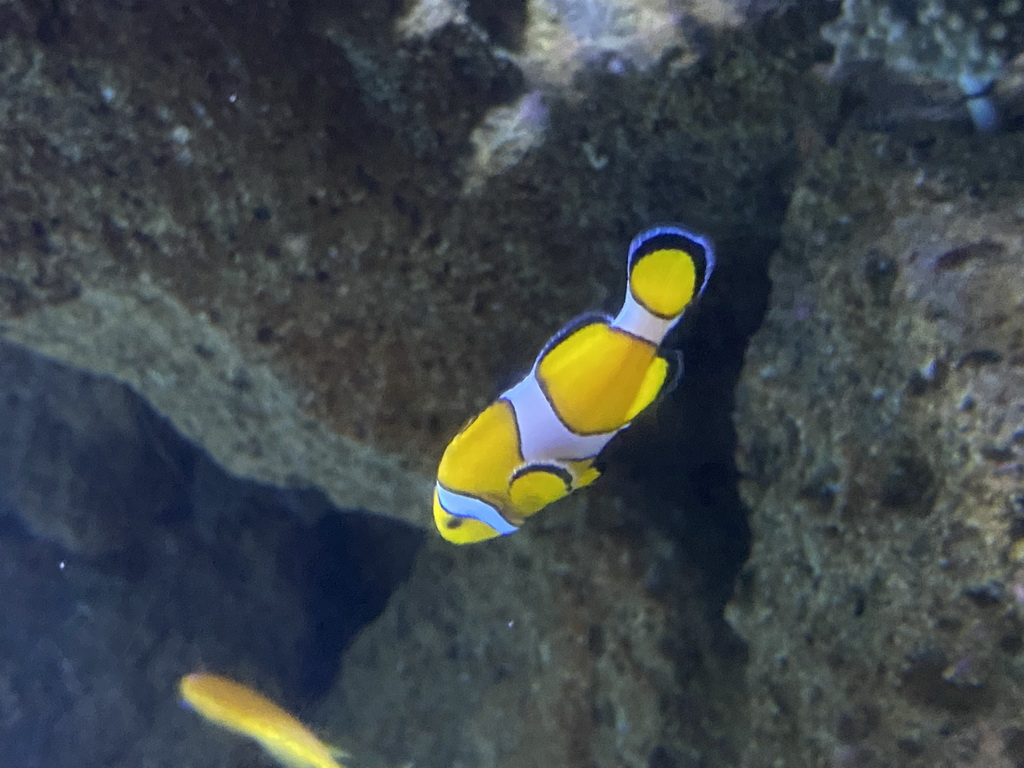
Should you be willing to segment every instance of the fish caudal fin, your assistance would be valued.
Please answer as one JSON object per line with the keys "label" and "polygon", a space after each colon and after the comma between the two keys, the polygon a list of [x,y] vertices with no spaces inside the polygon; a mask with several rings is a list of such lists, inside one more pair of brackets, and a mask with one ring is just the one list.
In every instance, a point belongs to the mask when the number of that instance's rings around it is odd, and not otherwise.
{"label": "fish caudal fin", "polygon": [[701,294],[714,267],[713,248],[708,240],[677,225],[660,225],[644,231],[633,240],[630,247],[627,296],[622,309],[612,325],[658,345],[670,329],[676,324],[692,301]]}

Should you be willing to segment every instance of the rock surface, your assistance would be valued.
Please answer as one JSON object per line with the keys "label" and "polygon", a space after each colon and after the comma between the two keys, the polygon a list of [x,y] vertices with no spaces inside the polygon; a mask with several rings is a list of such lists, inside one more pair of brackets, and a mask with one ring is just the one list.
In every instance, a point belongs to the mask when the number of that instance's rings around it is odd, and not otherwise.
{"label": "rock surface", "polygon": [[[837,4],[747,1],[379,3],[34,4],[16,0],[0,5],[0,349],[5,432],[0,441],[0,589],[0,715],[1,766],[253,765],[267,760],[173,706],[173,680],[199,665],[260,685],[371,764],[649,768],[1024,764],[1020,672],[1024,521],[1021,463],[1021,193],[1019,133],[975,137],[960,125],[866,133],[850,98],[812,73],[832,55],[818,33]],[[553,331],[579,311],[618,308],[624,283],[623,247],[641,226],[680,219],[715,239],[720,263],[701,306],[670,342],[687,353],[682,384],[612,447],[607,475],[587,494],[547,511],[513,539],[456,550],[405,526],[427,526],[431,472],[449,435],[522,371]],[[729,616],[746,648],[721,618],[739,572]]]}
{"label": "rock surface", "polygon": [[808,166],[788,213],[783,244],[772,265],[773,299],[764,324],[751,341],[737,398],[740,490],[752,513],[753,550],[728,615],[750,647],[751,743],[743,766],[1020,766],[1024,697],[1021,685],[1024,464],[1024,268],[1022,151],[1018,137],[1004,136],[981,144],[941,129],[934,135],[850,137]]}

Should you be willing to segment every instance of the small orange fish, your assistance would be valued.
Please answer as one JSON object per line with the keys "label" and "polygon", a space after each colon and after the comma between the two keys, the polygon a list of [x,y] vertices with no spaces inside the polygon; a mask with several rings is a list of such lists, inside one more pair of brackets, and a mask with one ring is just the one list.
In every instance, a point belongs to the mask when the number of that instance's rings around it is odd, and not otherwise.
{"label": "small orange fish", "polygon": [[275,759],[288,768],[345,768],[334,760],[333,750],[322,742],[296,718],[270,700],[250,688],[221,676],[204,673],[194,673],[182,677],[179,683],[179,691],[182,703],[193,709],[209,721],[256,741]]}

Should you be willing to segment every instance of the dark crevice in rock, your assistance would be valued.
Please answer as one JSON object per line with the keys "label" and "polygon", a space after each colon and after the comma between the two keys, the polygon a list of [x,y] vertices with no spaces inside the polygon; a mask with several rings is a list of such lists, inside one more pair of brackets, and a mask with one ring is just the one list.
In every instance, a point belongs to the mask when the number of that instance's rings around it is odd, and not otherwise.
{"label": "dark crevice in rock", "polygon": [[[200,449],[182,438],[131,389],[115,381],[63,365],[7,342],[0,342],[0,590],[4,604],[0,633],[0,679],[9,708],[0,723],[3,765],[129,765],[143,758],[145,747],[136,743],[140,732],[173,745],[174,718],[176,677],[201,667],[254,683],[286,704],[307,703],[333,686],[342,653],[358,631],[380,613],[394,589],[406,577],[424,538],[421,531],[373,514],[334,508],[317,490],[276,488],[227,475]],[[98,730],[96,717],[111,721]],[[207,765],[221,764],[213,752]]]}

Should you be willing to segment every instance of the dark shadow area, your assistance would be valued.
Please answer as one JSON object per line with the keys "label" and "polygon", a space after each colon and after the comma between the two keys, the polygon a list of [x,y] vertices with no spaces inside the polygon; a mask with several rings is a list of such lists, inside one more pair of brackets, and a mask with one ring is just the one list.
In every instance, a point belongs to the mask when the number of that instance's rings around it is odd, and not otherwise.
{"label": "dark shadow area", "polygon": [[[333,685],[344,650],[358,631],[377,616],[410,569],[424,539],[422,531],[367,512],[337,509],[317,490],[275,488],[230,476],[123,384],[63,365],[8,342],[0,342],[0,611],[1,768],[72,765],[111,768],[134,765],[152,756],[153,743],[179,744],[166,755],[166,766],[188,763],[198,752],[174,734],[188,714],[177,707],[177,678],[200,668],[251,684],[301,715]],[[221,765],[223,754],[213,748],[205,765]]]}
{"label": "dark shadow area", "polygon": [[470,0],[468,6],[468,15],[483,28],[496,44],[513,51],[521,48],[527,19],[527,3],[523,0],[512,2],[505,0]]}
{"label": "dark shadow area", "polygon": [[[652,523],[663,527],[704,575],[709,615],[720,615],[731,594],[738,573],[749,554],[751,532],[747,520],[748,511],[738,492],[739,474],[735,464],[736,437],[733,419],[736,390],[748,342],[763,320],[769,296],[768,259],[779,243],[770,236],[780,228],[786,204],[780,187],[772,197],[763,196],[762,214],[765,232],[745,238],[720,237],[716,243],[719,262],[705,303],[667,340],[669,348],[682,350],[685,370],[677,386],[645,424],[641,425],[643,439],[627,444],[632,480],[640,482],[652,500]],[[743,302],[723,300],[725,293],[743,290]]]}
{"label": "dark shadow area", "polygon": [[343,653],[360,629],[380,614],[397,585],[408,576],[412,564],[424,540],[423,532],[376,515],[351,513],[322,517],[311,529],[305,541],[308,550],[302,560],[302,585],[306,610],[310,618],[309,632],[300,645],[299,682],[303,698],[318,698],[328,691],[338,673]]}
{"label": "dark shadow area", "polygon": [[[776,250],[803,150],[797,138],[808,127],[825,137],[837,120],[838,100],[806,73],[822,57],[822,45],[806,32],[823,11],[818,2],[804,14],[778,13],[753,29],[716,37],[699,64],[679,75],[665,75],[669,88],[658,79],[592,70],[579,76],[588,101],[574,106],[555,105],[551,140],[537,154],[567,152],[581,141],[615,148],[616,162],[629,167],[629,174],[581,173],[547,194],[585,202],[596,240],[626,243],[643,227],[656,222],[677,222],[709,237],[715,244],[717,264],[705,295],[665,342],[665,350],[681,350],[685,364],[679,385],[608,448],[606,480],[628,499],[621,532],[642,541],[652,525],[677,545],[677,558],[697,570],[708,617],[730,632],[720,616],[751,545],[748,512],[739,495],[735,455],[734,400],[747,345],[765,316],[770,288],[768,261]],[[620,307],[625,278],[619,261],[602,256],[601,267],[619,279],[603,309],[614,313]],[[794,106],[789,112],[777,108],[782,93]],[[559,201],[533,203],[559,210]],[[596,254],[583,248],[584,259],[593,260]],[[759,47],[771,43],[771,57]]]}
{"label": "dark shadow area", "polygon": [[[666,348],[682,351],[684,371],[676,387],[609,448],[610,478],[619,478],[644,518],[631,523],[661,528],[677,545],[682,556],[700,572],[708,617],[717,620],[731,595],[736,576],[749,554],[751,535],[747,519],[748,511],[738,492],[739,475],[735,463],[736,436],[732,418],[735,391],[747,343],[763,318],[768,296],[767,257],[776,246],[771,241],[738,241],[723,239],[715,244],[720,259],[705,302],[667,341]],[[744,286],[748,316],[736,317],[735,307],[715,296],[735,285]],[[763,256],[758,259],[751,249],[758,248]],[[736,258],[741,249],[748,252],[743,258]]]}

